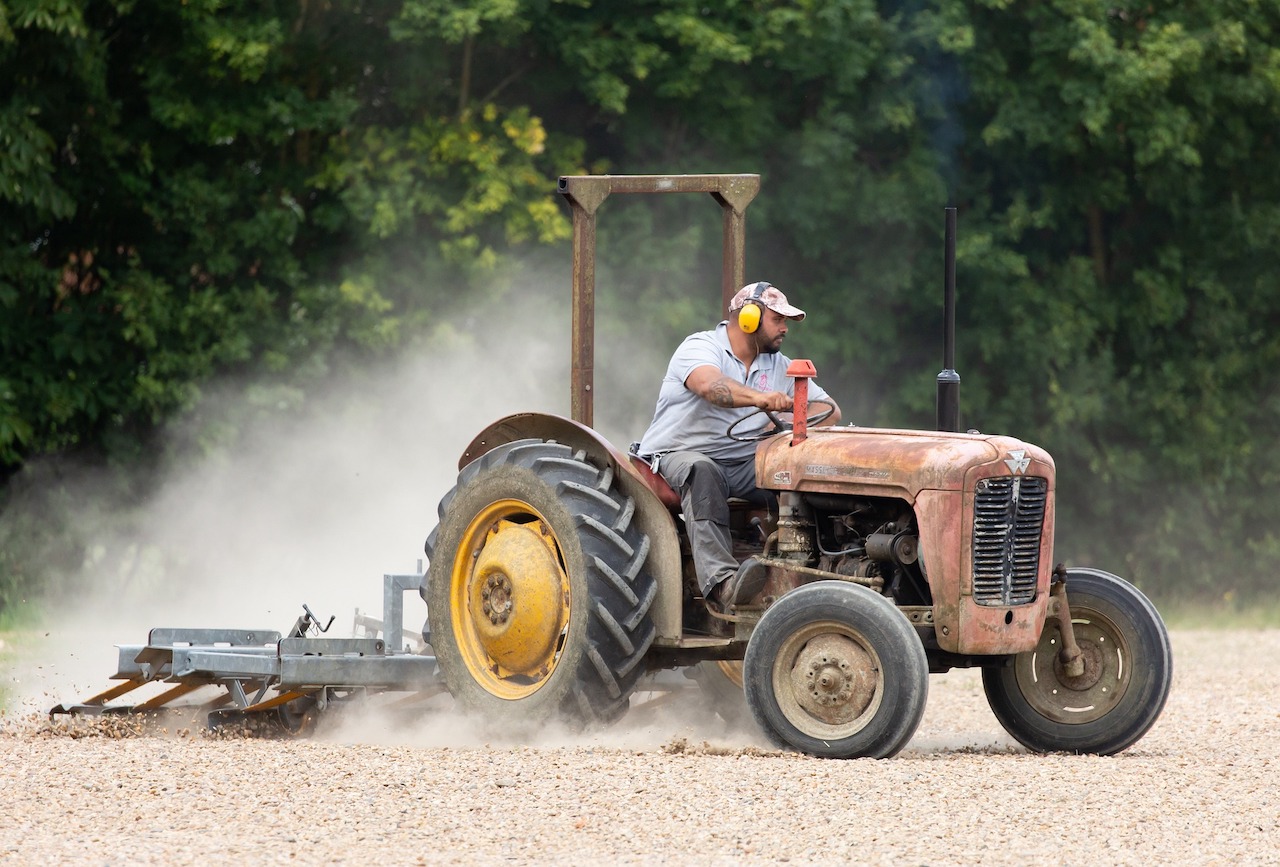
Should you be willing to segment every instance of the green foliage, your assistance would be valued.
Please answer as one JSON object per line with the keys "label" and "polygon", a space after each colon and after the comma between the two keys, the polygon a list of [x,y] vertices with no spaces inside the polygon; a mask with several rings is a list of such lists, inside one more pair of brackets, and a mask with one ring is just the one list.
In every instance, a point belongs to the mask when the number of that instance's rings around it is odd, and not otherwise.
{"label": "green foliage", "polygon": [[[0,671],[8,672],[20,671],[20,666],[34,664],[39,643],[37,630],[41,627],[43,616],[42,608],[34,601],[21,600],[5,603],[0,595]],[[15,678],[7,677],[0,679],[0,716],[10,710],[17,698],[12,683]],[[5,589],[0,585],[0,594]]]}
{"label": "green foliage", "polygon": [[963,333],[1009,336],[973,342],[978,355],[964,371],[977,376],[983,427],[1022,432],[1052,448],[1059,462],[1062,538],[1068,551],[1098,556],[1152,588],[1197,585],[1206,592],[1259,587],[1271,546],[1264,530],[1277,505],[1257,476],[1275,474],[1275,459],[1259,445],[1259,434],[1275,426],[1274,402],[1257,386],[1273,380],[1280,340],[1271,326],[1276,310],[1270,277],[1278,268],[1273,219],[1280,188],[1269,170],[1279,99],[1273,49],[1280,10],[1276,4],[1128,4],[1112,7],[1064,3],[997,9],[951,4],[953,14],[968,13],[976,42],[962,57],[971,93],[966,104],[965,234],[981,231],[987,249],[961,257],[966,298]]}
{"label": "green foliage", "polygon": [[[367,128],[359,142],[340,142],[317,186],[339,190],[352,215],[379,241],[420,231],[443,230],[440,245],[442,259],[461,269],[492,267],[497,255],[492,244],[501,241],[510,246],[528,242],[550,243],[568,238],[568,225],[547,195],[547,176],[539,170],[538,159],[546,149],[547,136],[540,120],[521,107],[503,115],[494,104],[485,104],[477,113],[467,112],[459,119],[427,117],[400,129]],[[483,234],[495,225],[503,231],[491,240]]]}
{"label": "green foliage", "polygon": [[[39,144],[34,157],[8,149],[4,176],[16,179],[22,196],[5,195],[14,207],[0,229],[0,326],[6,350],[5,420],[0,426],[0,461],[13,468],[28,454],[94,446],[134,438],[199,395],[199,383],[218,371],[249,363],[299,325],[292,298],[305,276],[298,249],[313,239],[297,201],[304,172],[280,158],[279,147],[341,121],[351,109],[344,97],[288,118],[289,105],[308,105],[282,46],[283,23],[266,11],[243,11],[231,4],[188,5],[35,3],[14,17],[16,40],[0,50],[0,67],[18,86],[9,109],[0,116],[0,139]],[[310,279],[324,278],[325,262],[312,258]],[[284,128],[281,120],[300,120],[311,128]]]}
{"label": "green foliage", "polygon": [[[20,0],[0,8],[0,75],[13,84],[0,100],[0,475],[8,480],[5,526],[36,532],[17,511],[13,474],[33,457],[50,453],[124,466],[149,459],[162,424],[190,431],[182,447],[213,448],[235,439],[236,419],[206,417],[201,401],[211,382],[243,377],[252,412],[296,412],[338,356],[383,354],[431,337],[442,313],[514,290],[520,263],[567,256],[568,214],[551,193],[556,175],[583,172],[760,171],[764,190],[748,212],[748,273],[779,284],[813,314],[793,340],[857,423],[930,426],[940,357],[942,205],[959,207],[959,360],[967,425],[1039,441],[1058,459],[1059,559],[1111,567],[1156,593],[1247,597],[1265,590],[1277,553],[1279,457],[1266,438],[1280,420],[1275,378],[1280,346],[1274,275],[1280,268],[1280,178],[1274,146],[1280,109],[1280,2],[1067,2],[830,0],[597,4],[584,0],[409,0],[386,4]],[[660,196],[640,203],[607,202],[599,231],[602,336],[613,349],[629,345],[629,305],[644,305],[652,345],[668,345],[714,316],[720,240],[718,208]],[[43,579],[11,556],[0,565],[0,609]],[[53,495],[44,522],[50,544],[73,538]]]}

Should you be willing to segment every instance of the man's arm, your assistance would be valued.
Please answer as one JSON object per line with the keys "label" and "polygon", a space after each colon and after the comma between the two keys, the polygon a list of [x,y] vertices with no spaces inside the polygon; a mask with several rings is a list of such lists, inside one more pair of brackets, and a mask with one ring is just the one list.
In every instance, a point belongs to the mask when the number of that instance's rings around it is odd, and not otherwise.
{"label": "man's arm", "polygon": [[784,393],[774,391],[764,392],[750,388],[724,375],[720,369],[711,365],[704,365],[694,369],[685,380],[685,386],[703,399],[717,406],[729,408],[734,407],[753,407],[774,411],[789,411],[792,407],[792,398]]}

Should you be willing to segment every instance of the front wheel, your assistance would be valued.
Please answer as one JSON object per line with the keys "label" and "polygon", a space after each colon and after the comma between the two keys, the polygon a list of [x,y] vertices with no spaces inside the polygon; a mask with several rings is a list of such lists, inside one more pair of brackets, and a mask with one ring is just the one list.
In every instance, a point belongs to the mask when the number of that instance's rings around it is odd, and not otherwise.
{"label": "front wheel", "polygon": [[840,758],[864,757],[883,758],[897,754],[909,741],[922,719],[927,697],[928,662],[922,643],[905,616],[886,598],[866,588],[839,581],[817,581],[787,593],[763,614],[750,639],[744,661],[744,683],[748,707],[767,736],[777,745],[821,757]]}
{"label": "front wheel", "polygon": [[1067,593],[1075,639],[1083,655],[1086,670],[1080,677],[1068,677],[1058,657],[1063,642],[1056,621],[1046,623],[1037,648],[1012,657],[1003,666],[983,669],[983,685],[991,710],[1008,733],[1032,751],[1085,753],[1111,755],[1130,747],[1150,729],[1164,707],[1172,681],[1172,656],[1167,632],[1159,613],[1139,590],[1115,575],[1094,569],[1072,569],[1067,572]]}

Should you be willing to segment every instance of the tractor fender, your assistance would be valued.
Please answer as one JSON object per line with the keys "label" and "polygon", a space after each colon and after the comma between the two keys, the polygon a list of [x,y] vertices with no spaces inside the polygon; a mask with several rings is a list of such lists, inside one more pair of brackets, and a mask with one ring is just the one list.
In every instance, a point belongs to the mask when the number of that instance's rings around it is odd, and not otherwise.
{"label": "tractor fender", "polygon": [[681,637],[683,584],[679,541],[674,518],[668,508],[651,489],[623,452],[617,449],[596,431],[569,418],[553,414],[527,412],[509,415],[490,424],[475,437],[459,459],[459,469],[491,450],[507,443],[528,438],[555,441],[583,451],[601,467],[611,467],[620,490],[635,503],[635,514],[633,519],[651,543],[646,566],[658,584],[657,596],[651,610],[658,643],[676,642]]}

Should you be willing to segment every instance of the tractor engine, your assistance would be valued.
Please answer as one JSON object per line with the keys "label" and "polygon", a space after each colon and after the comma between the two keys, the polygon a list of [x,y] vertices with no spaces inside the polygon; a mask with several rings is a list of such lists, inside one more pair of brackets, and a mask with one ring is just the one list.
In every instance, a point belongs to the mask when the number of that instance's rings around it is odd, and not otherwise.
{"label": "tractor engine", "polygon": [[808,494],[784,494],[780,497],[777,550],[778,556],[798,561],[807,561],[820,571],[857,579],[903,605],[929,605],[932,601],[920,561],[918,531],[914,513],[906,503],[892,498],[862,497],[812,493]]}

